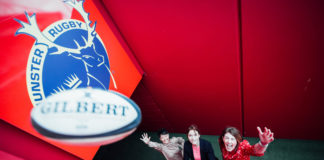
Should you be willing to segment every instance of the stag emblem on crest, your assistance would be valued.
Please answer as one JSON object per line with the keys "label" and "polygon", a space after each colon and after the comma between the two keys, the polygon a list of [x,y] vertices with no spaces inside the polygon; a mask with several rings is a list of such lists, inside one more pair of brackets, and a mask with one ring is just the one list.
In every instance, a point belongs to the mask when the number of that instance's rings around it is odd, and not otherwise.
{"label": "stag emblem on crest", "polygon": [[31,36],[36,40],[30,52],[26,72],[27,87],[30,98],[33,104],[36,105],[49,95],[58,93],[70,89],[89,87],[98,88],[108,90],[112,80],[112,86],[117,89],[117,86],[110,68],[107,52],[103,43],[96,31],[96,22],[92,23],[89,18],[89,13],[86,12],[83,7],[84,1],[70,0],[62,1],[71,6],[80,13],[84,21],[84,22],[74,19],[66,19],[55,22],[42,31],[39,28],[36,19],[36,15],[35,13],[30,16],[27,12],[25,13],[28,23],[15,19],[15,20],[23,26],[16,31],[16,35],[21,34],[25,34]]}

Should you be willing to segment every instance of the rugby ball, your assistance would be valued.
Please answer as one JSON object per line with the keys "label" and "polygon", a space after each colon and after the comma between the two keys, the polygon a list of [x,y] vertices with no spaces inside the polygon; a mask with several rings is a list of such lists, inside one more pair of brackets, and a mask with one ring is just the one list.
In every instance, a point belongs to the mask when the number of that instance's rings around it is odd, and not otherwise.
{"label": "rugby ball", "polygon": [[126,137],[136,130],[141,121],[141,112],[138,106],[132,100],[117,92],[90,88],[83,88],[77,89],[63,91],[47,97],[45,100],[35,106],[34,107],[31,112],[31,121],[34,128],[41,134],[50,139],[64,143],[84,145],[101,145],[113,143]]}

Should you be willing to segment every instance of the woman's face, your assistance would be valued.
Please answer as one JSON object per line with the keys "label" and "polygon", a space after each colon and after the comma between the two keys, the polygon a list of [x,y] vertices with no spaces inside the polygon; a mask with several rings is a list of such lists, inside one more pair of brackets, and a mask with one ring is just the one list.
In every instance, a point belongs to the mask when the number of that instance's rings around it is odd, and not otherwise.
{"label": "woman's face", "polygon": [[223,139],[224,144],[227,151],[230,152],[234,150],[237,144],[237,141],[235,137],[231,134],[227,132],[224,136]]}
{"label": "woman's face", "polygon": [[194,130],[190,130],[188,133],[188,138],[190,142],[194,145],[197,145],[199,142],[200,135],[199,135],[198,131]]}

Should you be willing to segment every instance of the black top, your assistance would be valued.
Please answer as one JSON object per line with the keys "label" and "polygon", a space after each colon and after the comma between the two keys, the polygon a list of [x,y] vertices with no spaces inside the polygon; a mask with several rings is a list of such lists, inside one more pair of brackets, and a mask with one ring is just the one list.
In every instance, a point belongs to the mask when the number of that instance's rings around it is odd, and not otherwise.
{"label": "black top", "polygon": [[[217,159],[219,158],[215,157],[213,149],[211,143],[206,140],[200,138],[199,140],[200,144],[200,152],[201,160],[219,160]],[[194,160],[192,145],[189,141],[186,141],[184,144],[184,156],[183,160],[190,160],[188,159]]]}

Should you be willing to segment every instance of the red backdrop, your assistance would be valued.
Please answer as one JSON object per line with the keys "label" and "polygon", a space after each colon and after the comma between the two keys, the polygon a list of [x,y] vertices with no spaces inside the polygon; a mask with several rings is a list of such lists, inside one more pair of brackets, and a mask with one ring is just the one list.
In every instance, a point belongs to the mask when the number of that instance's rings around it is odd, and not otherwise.
{"label": "red backdrop", "polygon": [[[172,131],[184,133],[190,123],[197,123],[203,134],[218,134],[227,125],[233,125],[242,130],[245,136],[257,136],[256,126],[267,126],[275,132],[276,138],[323,139],[324,129],[321,124],[324,120],[322,115],[324,99],[323,90],[323,47],[323,1],[319,0],[276,1],[239,0],[223,1],[219,0],[187,1],[182,0],[170,1],[155,1],[143,0],[135,3],[129,0],[121,0],[117,1],[103,0],[108,11],[121,32],[134,52],[145,73],[141,84],[132,96],[141,107],[143,112],[143,118],[142,129],[154,131],[161,127],[166,127]],[[317,135],[309,134],[309,130],[316,129]]]}
{"label": "red backdrop", "polygon": [[[261,1],[255,0],[242,1],[243,57],[244,99],[244,125],[247,136],[256,136],[256,131],[255,126],[260,125],[265,125],[270,126],[275,131],[275,135],[280,138],[319,139],[323,139],[324,131],[322,123],[324,119],[322,115],[324,111],[324,96],[323,92],[324,88],[324,74],[323,70],[324,66],[324,36],[323,32],[324,24],[323,18],[324,12],[324,1],[318,0],[305,1],[301,0],[288,1],[272,0]],[[317,134],[309,134],[313,132]]]}
{"label": "red backdrop", "polygon": [[103,0],[104,4],[121,32],[134,52],[145,73],[142,82],[142,89],[138,88],[133,97],[143,111],[142,129],[155,131],[163,126],[173,132],[184,133],[191,123],[197,124],[200,128],[202,134],[218,134],[227,125],[233,125],[242,130],[240,79],[239,26],[238,5],[236,0],[223,1],[219,0],[189,1],[185,0],[167,1],[154,1],[146,0],[135,2],[128,0],[121,0],[115,1]]}

